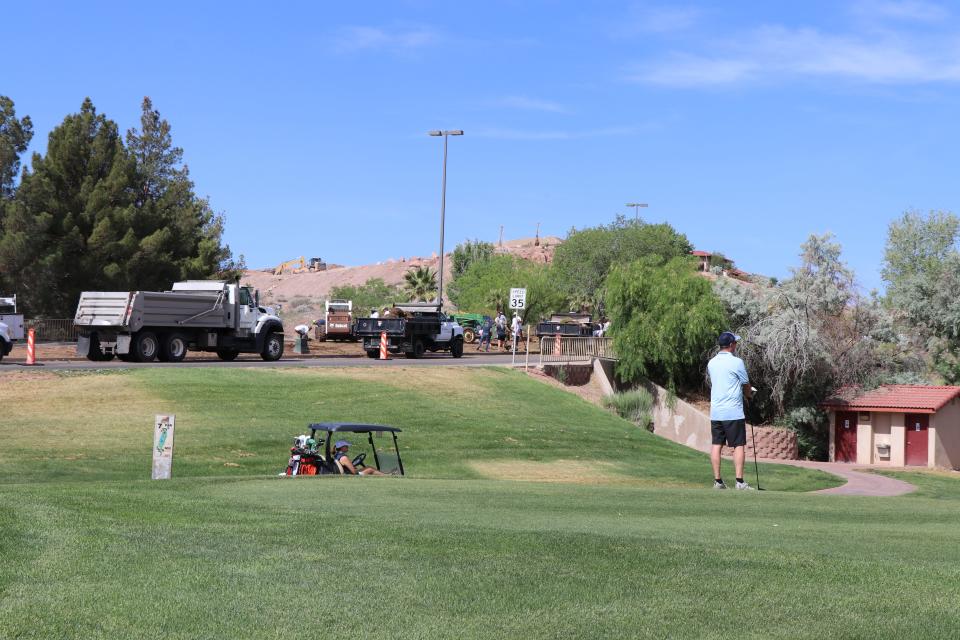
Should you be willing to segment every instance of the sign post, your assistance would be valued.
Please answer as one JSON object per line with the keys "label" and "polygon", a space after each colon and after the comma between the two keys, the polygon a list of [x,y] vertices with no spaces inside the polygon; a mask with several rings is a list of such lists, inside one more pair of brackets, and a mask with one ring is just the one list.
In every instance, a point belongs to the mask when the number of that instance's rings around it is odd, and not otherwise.
{"label": "sign post", "polygon": [[175,415],[155,415],[155,422],[152,473],[152,479],[171,479],[174,440]]}
{"label": "sign post", "polygon": [[[510,295],[510,308],[516,312],[525,309],[526,293],[526,288],[511,288]],[[516,361],[517,337],[517,332],[513,330],[513,337],[512,360],[511,365],[515,367]]]}

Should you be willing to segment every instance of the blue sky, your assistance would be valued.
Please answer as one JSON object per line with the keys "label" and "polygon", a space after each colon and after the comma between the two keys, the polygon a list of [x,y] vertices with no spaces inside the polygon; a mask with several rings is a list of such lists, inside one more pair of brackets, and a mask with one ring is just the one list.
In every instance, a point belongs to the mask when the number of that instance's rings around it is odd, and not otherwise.
{"label": "blue sky", "polygon": [[909,208],[958,210],[955,172],[960,96],[960,6],[921,1],[868,0],[847,2],[801,2],[325,2],[16,3],[4,8],[6,63],[0,73],[0,90],[35,121],[34,150],[44,151],[49,131],[90,96],[99,110],[126,129],[138,124],[140,100],[147,94],[172,125],[200,194],[226,215],[228,244],[256,268],[305,254],[348,265],[437,251],[442,144],[425,133],[435,128],[462,128],[466,136],[450,140],[447,204],[447,249],[464,238],[496,239],[501,223],[507,238],[532,236],[538,221],[543,234],[565,235],[569,229],[609,222],[631,201],[648,202],[645,220],[671,222],[699,248],[725,252],[746,270],[782,277],[796,261],[799,245],[811,233],[834,232],[865,289],[883,286],[879,274],[888,223]]}

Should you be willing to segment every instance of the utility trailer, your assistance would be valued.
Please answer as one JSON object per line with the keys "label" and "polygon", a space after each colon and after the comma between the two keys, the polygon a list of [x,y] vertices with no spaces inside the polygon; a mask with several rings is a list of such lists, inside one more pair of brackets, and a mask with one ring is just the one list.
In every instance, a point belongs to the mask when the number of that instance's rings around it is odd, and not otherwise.
{"label": "utility trailer", "polygon": [[368,357],[375,358],[379,356],[381,333],[387,333],[387,351],[396,354],[403,354],[409,358],[418,358],[424,355],[425,351],[449,351],[455,359],[463,356],[463,329],[455,322],[451,321],[442,313],[440,305],[427,303],[409,303],[395,306],[379,318],[357,318],[354,331],[355,335],[363,341],[363,347]]}
{"label": "utility trailer", "polygon": [[536,333],[538,337],[561,335],[563,337],[588,337],[593,335],[593,327],[590,314],[573,312],[553,314],[548,321],[542,321],[537,324]]}
{"label": "utility trailer", "polygon": [[78,354],[94,361],[109,360],[116,356],[125,361],[149,362],[157,358],[162,361],[178,362],[184,359],[188,350],[214,352],[224,361],[234,360],[239,353],[258,353],[266,361],[276,361],[283,355],[284,346],[282,322],[272,309],[259,306],[258,292],[233,282],[192,280],[174,283],[171,291],[82,292],[74,321],[80,332],[77,349]]}
{"label": "utility trailer", "polygon": [[11,352],[14,341],[24,339],[24,322],[22,314],[17,314],[17,308],[16,295],[7,295],[5,296],[0,296],[0,360]]}

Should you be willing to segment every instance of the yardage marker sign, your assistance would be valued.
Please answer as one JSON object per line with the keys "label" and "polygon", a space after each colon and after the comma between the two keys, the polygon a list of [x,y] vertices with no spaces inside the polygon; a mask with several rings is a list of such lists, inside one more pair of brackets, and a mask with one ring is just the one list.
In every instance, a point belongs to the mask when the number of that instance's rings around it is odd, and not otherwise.
{"label": "yardage marker sign", "polygon": [[512,288],[510,292],[510,309],[525,309],[526,290],[525,288]]}
{"label": "yardage marker sign", "polygon": [[153,455],[152,479],[170,479],[172,470],[172,463],[174,439],[175,415],[156,415],[155,420]]}

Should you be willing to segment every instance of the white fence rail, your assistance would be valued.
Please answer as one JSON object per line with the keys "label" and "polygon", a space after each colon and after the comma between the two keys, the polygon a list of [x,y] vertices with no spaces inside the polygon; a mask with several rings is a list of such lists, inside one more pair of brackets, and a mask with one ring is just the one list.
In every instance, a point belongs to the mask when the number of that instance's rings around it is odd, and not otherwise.
{"label": "white fence rail", "polygon": [[613,348],[612,337],[569,337],[543,336],[540,341],[540,364],[590,362],[595,358],[617,359]]}

